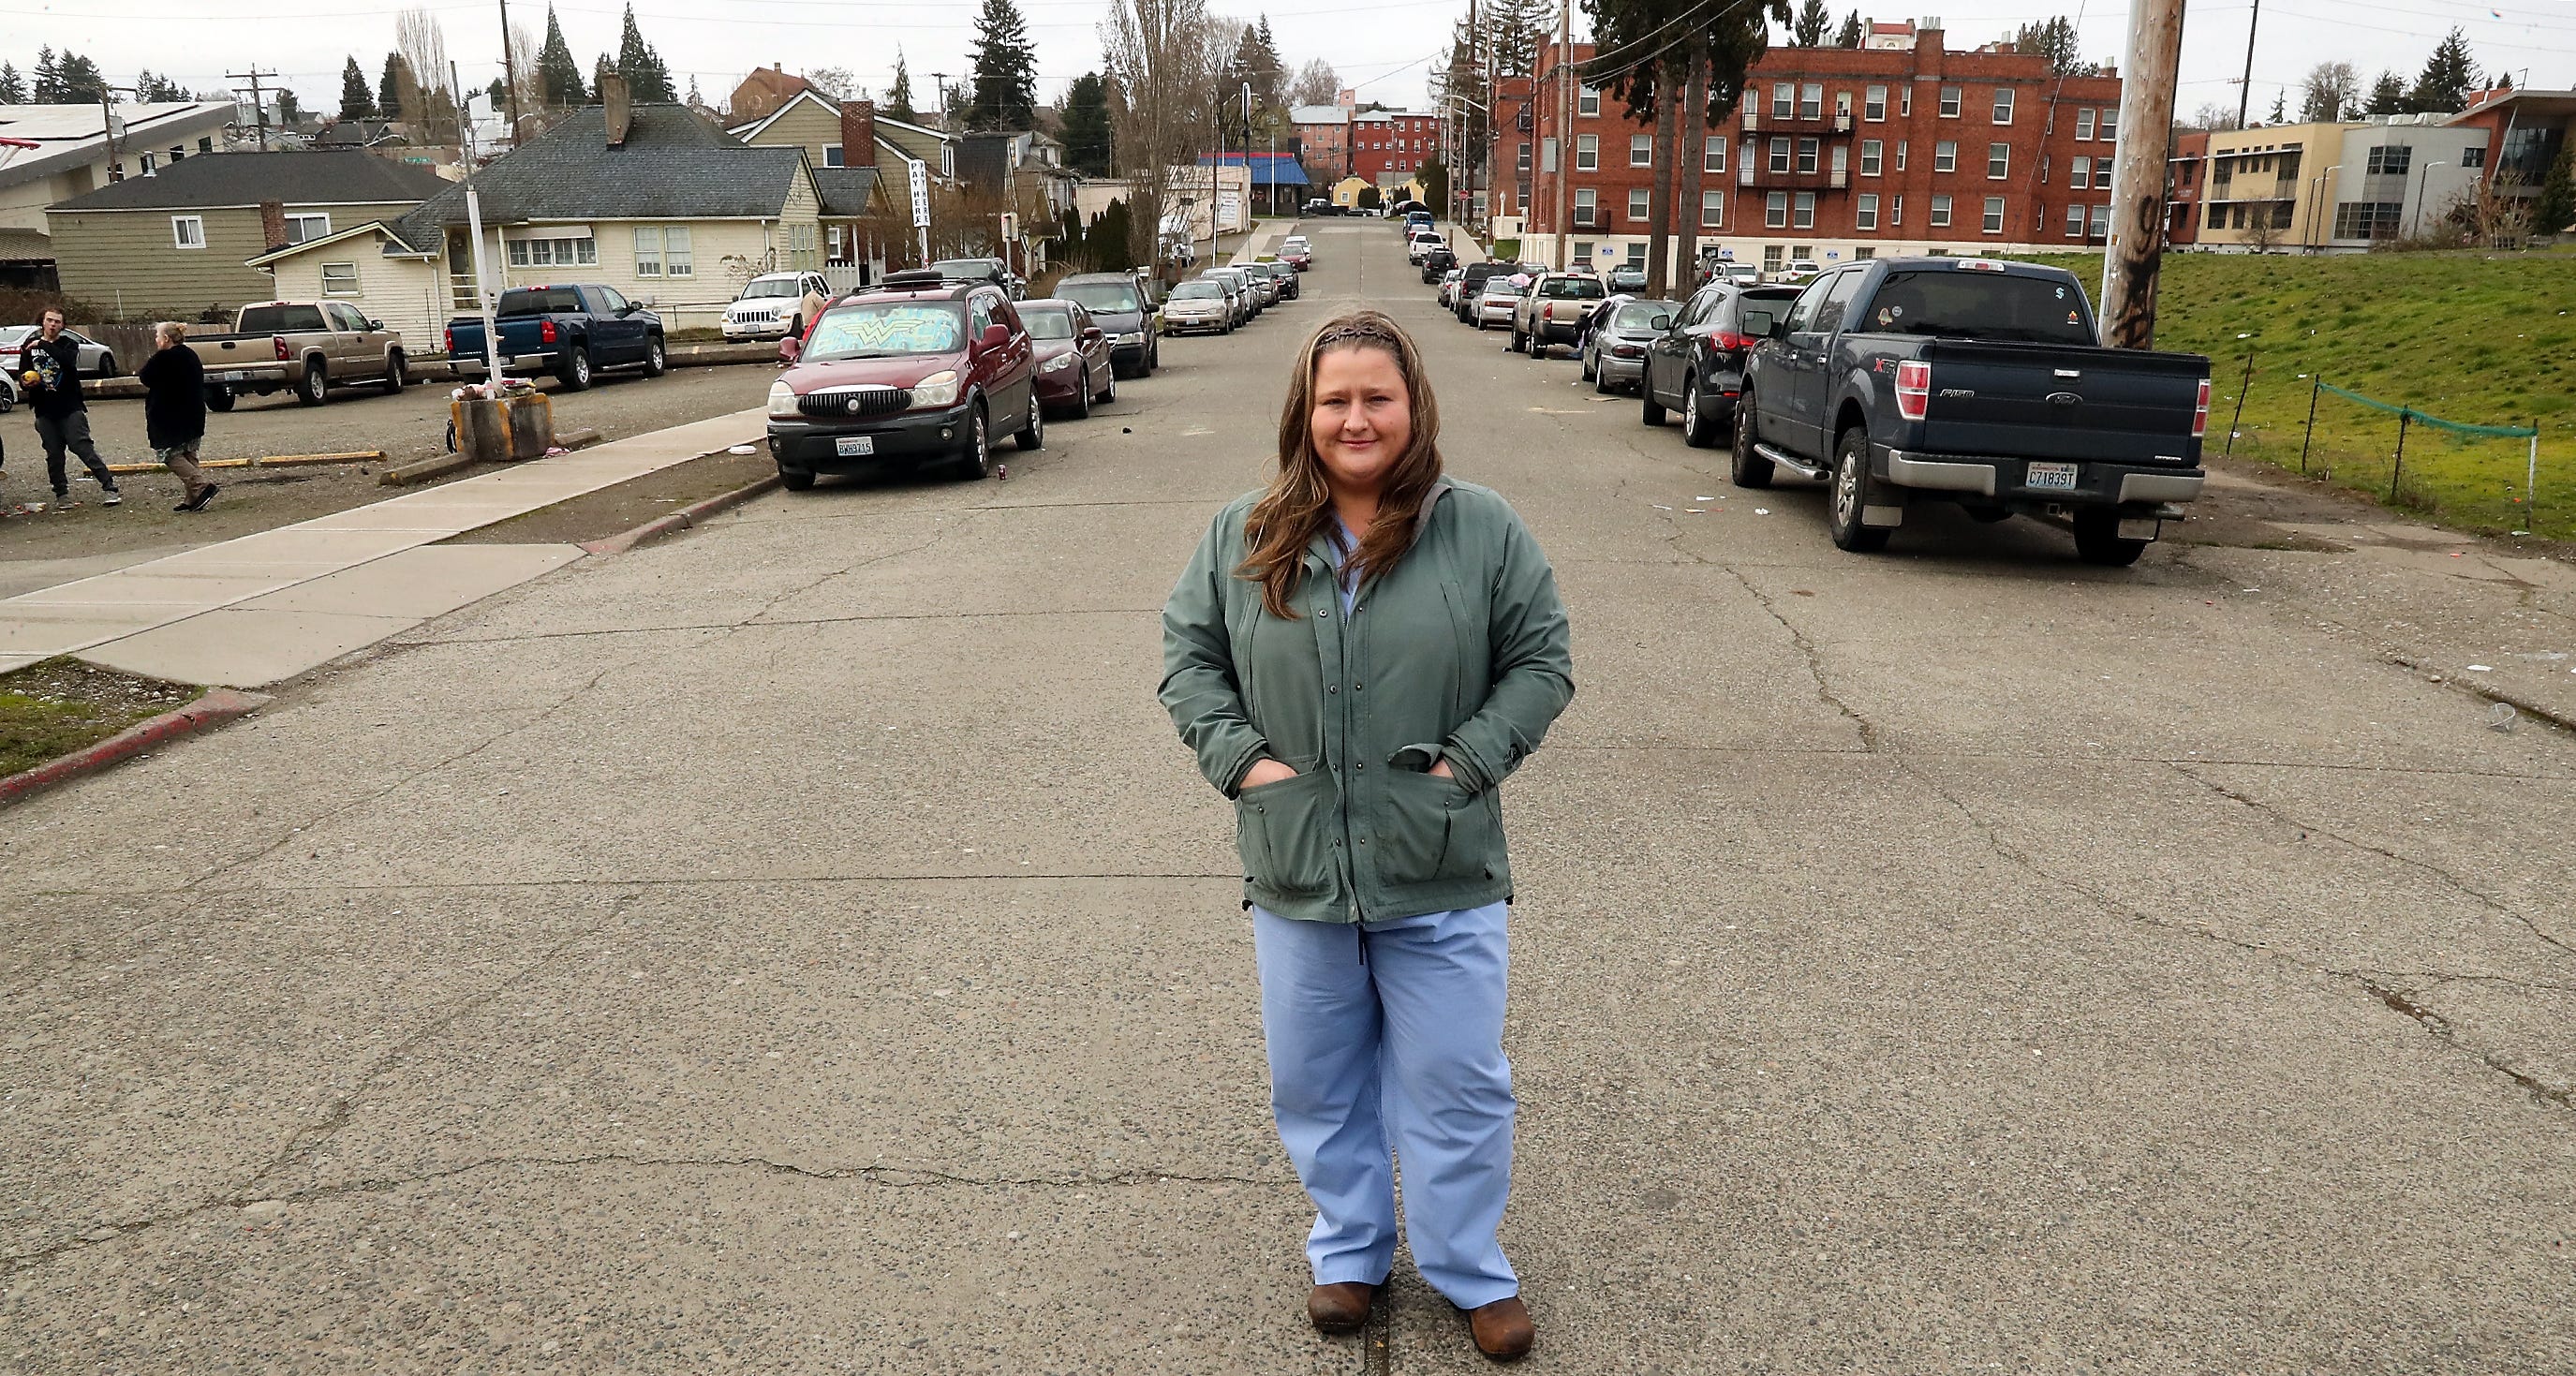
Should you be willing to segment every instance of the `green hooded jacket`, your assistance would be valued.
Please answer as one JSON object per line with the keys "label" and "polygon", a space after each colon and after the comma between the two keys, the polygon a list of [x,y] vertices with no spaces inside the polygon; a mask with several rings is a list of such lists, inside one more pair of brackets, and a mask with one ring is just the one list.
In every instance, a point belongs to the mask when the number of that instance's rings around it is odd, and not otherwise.
{"label": "green hooded jacket", "polygon": [[[1158,694],[1209,782],[1235,800],[1246,900],[1291,919],[1360,923],[1483,905],[1512,896],[1498,787],[1537,746],[1572,696],[1569,624],[1546,559],[1510,505],[1490,489],[1442,478],[1425,498],[1408,552],[1387,573],[1367,575],[1345,617],[1324,537],[1309,547],[1293,622],[1268,614],[1258,584],[1235,574],[1247,554],[1245,523],[1257,493],[1234,500],[1216,517],[1164,608],[1165,674]],[[1295,768],[1297,776],[1243,791],[1240,780],[1264,756]],[[1446,758],[1454,779],[1426,772]]]}

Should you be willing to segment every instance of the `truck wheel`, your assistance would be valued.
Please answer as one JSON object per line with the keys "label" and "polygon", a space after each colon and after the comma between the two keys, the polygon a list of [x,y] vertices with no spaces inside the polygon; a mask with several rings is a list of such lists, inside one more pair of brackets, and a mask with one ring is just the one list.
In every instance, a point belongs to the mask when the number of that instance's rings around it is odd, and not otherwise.
{"label": "truck wheel", "polygon": [[2118,514],[2114,511],[2083,511],[2076,514],[2072,524],[2079,560],[2089,565],[2108,567],[2129,567],[2140,558],[2149,541],[2118,537]]}
{"label": "truck wheel", "polygon": [[781,485],[787,490],[793,492],[808,491],[814,487],[817,475],[811,471],[790,470],[782,467],[779,471]]}
{"label": "truck wheel", "polygon": [[566,356],[557,373],[562,388],[567,391],[580,391],[588,389],[592,385],[593,365],[587,346],[576,345]]}
{"label": "truck wheel", "polygon": [[1711,448],[1716,442],[1719,426],[1719,418],[1712,409],[1703,405],[1698,378],[1694,375],[1687,380],[1684,396],[1683,420],[1684,440],[1690,447]]}
{"label": "truck wheel", "polygon": [[228,413],[233,411],[237,395],[231,388],[221,385],[206,388],[206,404],[210,410],[219,413]]}
{"label": "truck wheel", "polygon": [[383,383],[384,391],[388,394],[400,394],[407,385],[407,363],[404,355],[398,350],[389,355]]}
{"label": "truck wheel", "polygon": [[1862,524],[1862,514],[1874,494],[1869,471],[1867,434],[1857,427],[1842,432],[1836,447],[1829,504],[1829,527],[1835,546],[1849,552],[1868,553],[1884,549],[1891,531]]}
{"label": "truck wheel", "polygon": [[655,336],[649,340],[645,360],[644,375],[648,377],[660,377],[668,372],[666,345],[661,337]]}
{"label": "truck wheel", "polygon": [[297,390],[297,401],[304,406],[320,406],[326,401],[328,387],[327,366],[320,358],[308,362],[304,376]]}
{"label": "truck wheel", "polygon": [[1751,489],[1764,489],[1771,487],[1776,471],[1775,465],[1755,452],[1757,435],[1752,393],[1746,391],[1739,399],[1732,440],[1731,479],[1736,486]]}

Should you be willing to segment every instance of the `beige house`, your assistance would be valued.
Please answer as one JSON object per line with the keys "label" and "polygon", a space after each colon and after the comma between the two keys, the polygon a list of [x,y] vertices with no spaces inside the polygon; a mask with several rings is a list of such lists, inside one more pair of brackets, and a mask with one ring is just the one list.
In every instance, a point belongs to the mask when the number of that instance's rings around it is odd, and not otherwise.
{"label": "beige house", "polygon": [[0,137],[34,143],[33,149],[0,148],[0,229],[43,231],[47,207],[129,177],[147,176],[190,157],[222,151],[236,111],[230,102],[168,102],[116,105],[113,138],[105,109],[97,104],[47,105],[0,105]]}
{"label": "beige house", "polygon": [[[852,286],[882,275],[890,258],[903,258],[903,244],[881,242],[887,235],[908,240],[911,156],[904,147],[879,137],[881,127],[911,131],[918,127],[880,118],[872,101],[837,102],[809,88],[797,91],[762,118],[733,126],[728,132],[753,147],[802,149],[813,169],[823,201],[826,268],[837,286]],[[936,181],[954,160],[934,148],[924,170]],[[922,129],[934,146],[948,137]]]}
{"label": "beige house", "polygon": [[2211,132],[2208,138],[2197,245],[2232,251],[2296,248],[2331,236],[2325,213],[2332,205],[2331,196],[2314,183],[2340,155],[2346,130],[2364,126],[2343,122],[2321,122]]}
{"label": "beige house", "polygon": [[354,150],[225,154],[195,157],[61,201],[46,216],[62,292],[128,319],[139,316],[226,317],[244,302],[277,299],[275,283],[247,262],[277,248],[331,235],[336,229],[406,215],[450,184],[432,171]]}
{"label": "beige house", "polygon": [[[823,204],[813,171],[799,148],[748,148],[682,104],[624,105],[586,108],[476,173],[471,184],[480,199],[485,263],[494,289],[567,281],[607,285],[660,314],[668,331],[713,327],[744,284],[761,273],[824,266]],[[345,298],[415,341],[415,355],[436,351],[446,320],[477,309],[476,276],[463,185],[452,185],[408,215],[349,227],[251,260],[275,274],[279,295]]]}

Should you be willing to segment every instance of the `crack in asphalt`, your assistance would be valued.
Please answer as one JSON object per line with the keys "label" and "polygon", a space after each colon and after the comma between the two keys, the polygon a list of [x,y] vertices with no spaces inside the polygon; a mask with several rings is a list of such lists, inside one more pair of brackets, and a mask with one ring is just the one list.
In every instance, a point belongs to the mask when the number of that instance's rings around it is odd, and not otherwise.
{"label": "crack in asphalt", "polygon": [[[1994,853],[2034,875],[2089,900],[2105,912],[2145,926],[2186,935],[2294,965],[2303,965],[2362,989],[2387,1006],[2410,1017],[2448,1045],[2512,1080],[2544,1103],[2560,1108],[2576,1108],[2576,1087],[2555,1089],[2495,1055],[2461,1041],[2450,1021],[2413,1000],[2408,993],[2380,980],[2385,973],[2359,972],[2312,965],[2294,953],[2264,943],[2245,940],[2197,924],[2156,916],[2121,902],[2106,892],[2059,873],[2004,839],[2000,828],[1978,816],[1964,801],[1937,780],[1911,767],[1900,758],[1898,767],[1940,796],[1983,836]],[[2498,976],[2449,976],[2513,984],[2525,983]],[[2561,988],[2555,985],[2523,984],[2532,988]]]}
{"label": "crack in asphalt", "polygon": [[958,611],[927,613],[873,613],[838,616],[771,618],[749,623],[715,622],[652,626],[579,629],[494,636],[466,636],[408,641],[411,646],[494,645],[531,643],[592,637],[668,633],[678,631],[730,631],[762,627],[788,627],[880,622],[1031,618],[1054,619],[1090,615],[1160,615],[1162,607],[979,611]]}

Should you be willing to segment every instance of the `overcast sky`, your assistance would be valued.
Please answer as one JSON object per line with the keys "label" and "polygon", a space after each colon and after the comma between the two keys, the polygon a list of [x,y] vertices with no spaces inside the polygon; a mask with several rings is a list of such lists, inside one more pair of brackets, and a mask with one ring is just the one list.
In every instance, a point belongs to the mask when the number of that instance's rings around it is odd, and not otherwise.
{"label": "overcast sky", "polygon": [[[372,80],[391,46],[398,0],[0,0],[0,56],[27,71],[40,44],[83,52],[121,81],[142,67],[174,76],[192,89],[219,86],[254,63],[281,71],[307,107],[336,108],[342,61],[353,52]],[[917,102],[928,103],[931,71],[962,72],[976,5],[969,0],[639,0],[639,23],[685,90],[695,75],[707,100],[720,104],[738,78],[757,65],[848,68],[863,85],[882,90],[901,48],[914,76]],[[2466,29],[2483,70],[2513,70],[2516,82],[2554,89],[2576,88],[2576,0],[2514,0],[2504,5],[2431,0],[2267,0],[2256,58],[2254,113],[2264,115],[2275,92],[2320,60],[2351,60],[2367,82],[2382,68],[2412,77],[2435,42],[2454,23]],[[1424,101],[1424,69],[1465,9],[1465,0],[1280,0],[1265,10],[1291,68],[1321,56],[1366,98],[1404,105]],[[1955,49],[2010,35],[2018,23],[2064,12],[2077,19],[2089,58],[2117,61],[2125,36],[2126,8],[2115,0],[1977,0],[1937,5]],[[2207,102],[2234,103],[2251,9],[2246,0],[2190,4],[2178,107],[2186,114]],[[1097,25],[1110,0],[1019,0],[1041,58],[1041,98],[1055,99],[1066,81],[1099,64]],[[500,71],[498,0],[431,1],[466,81],[484,85]],[[555,5],[571,47],[584,64],[617,46],[621,7],[615,0],[573,0]],[[521,0],[511,10],[512,23],[542,35],[546,6]],[[1864,8],[1864,16],[1892,21],[1922,15]],[[1256,7],[1218,6],[1249,19]]]}

